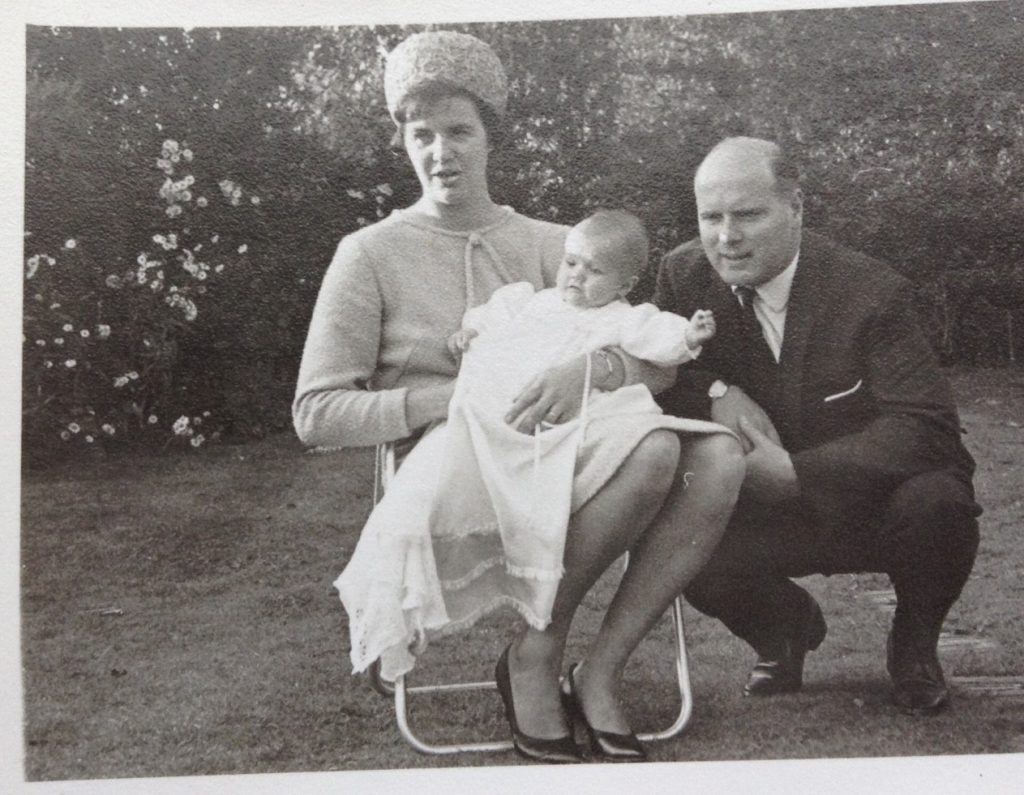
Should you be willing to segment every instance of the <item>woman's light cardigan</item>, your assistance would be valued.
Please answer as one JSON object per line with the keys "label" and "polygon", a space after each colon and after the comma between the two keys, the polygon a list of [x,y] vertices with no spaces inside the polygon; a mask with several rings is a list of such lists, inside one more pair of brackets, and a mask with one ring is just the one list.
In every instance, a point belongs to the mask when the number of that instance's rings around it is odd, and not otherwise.
{"label": "woman's light cardigan", "polygon": [[308,446],[323,448],[365,446],[404,438],[413,433],[406,421],[406,395],[409,389],[443,384],[456,376],[458,366],[446,348],[447,337],[459,328],[465,309],[485,302],[496,288],[511,282],[528,281],[537,289],[552,285],[563,251],[567,227],[522,216],[507,208],[500,221],[474,232],[452,232],[421,223],[403,210],[342,239],[321,286],[304,349],[293,407],[293,420],[299,438]]}

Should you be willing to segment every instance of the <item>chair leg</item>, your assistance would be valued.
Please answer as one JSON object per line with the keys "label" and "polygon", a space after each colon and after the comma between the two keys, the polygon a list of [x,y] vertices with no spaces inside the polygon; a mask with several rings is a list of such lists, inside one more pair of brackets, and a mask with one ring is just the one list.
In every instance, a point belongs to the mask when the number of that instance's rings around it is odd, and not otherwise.
{"label": "chair leg", "polygon": [[692,715],[693,703],[682,609],[682,598],[678,596],[672,605],[672,614],[676,679],[680,698],[680,709],[673,723],[664,730],[638,734],[638,738],[644,741],[658,741],[672,738],[681,734],[687,726]]}
{"label": "chair leg", "polygon": [[[380,692],[394,695],[396,720],[400,733],[414,750],[429,755],[439,755],[472,752],[497,752],[512,749],[512,743],[506,740],[498,741],[454,743],[431,743],[417,735],[411,724],[408,711],[410,698],[415,695],[473,691],[496,690],[496,685],[492,680],[458,683],[408,686],[403,675],[392,684],[380,677],[378,668],[371,671],[371,680]],[[638,734],[638,738],[645,742],[661,741],[679,736],[686,728],[692,715],[693,703],[689,672],[681,599],[673,601],[672,614],[676,681],[680,698],[680,709],[673,722],[664,729]]]}
{"label": "chair leg", "polygon": [[396,719],[399,731],[414,750],[429,755],[439,755],[472,752],[496,752],[510,750],[513,746],[511,741],[505,740],[484,742],[435,744],[424,741],[413,730],[408,719],[408,695],[419,693],[449,692],[471,690],[493,690],[497,688],[493,681],[459,683],[444,685],[431,685],[406,688],[405,676],[399,676],[394,685]]}

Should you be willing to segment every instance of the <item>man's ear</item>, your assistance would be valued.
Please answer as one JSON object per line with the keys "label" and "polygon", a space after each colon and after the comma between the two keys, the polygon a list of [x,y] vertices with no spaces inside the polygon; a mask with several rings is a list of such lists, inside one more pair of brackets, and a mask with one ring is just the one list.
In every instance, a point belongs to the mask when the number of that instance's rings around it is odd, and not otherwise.
{"label": "man's ear", "polygon": [[639,276],[634,274],[623,285],[620,289],[620,297],[624,298],[636,285],[639,280]]}
{"label": "man's ear", "polygon": [[795,215],[802,216],[803,195],[801,189],[797,188],[793,192],[790,203]]}

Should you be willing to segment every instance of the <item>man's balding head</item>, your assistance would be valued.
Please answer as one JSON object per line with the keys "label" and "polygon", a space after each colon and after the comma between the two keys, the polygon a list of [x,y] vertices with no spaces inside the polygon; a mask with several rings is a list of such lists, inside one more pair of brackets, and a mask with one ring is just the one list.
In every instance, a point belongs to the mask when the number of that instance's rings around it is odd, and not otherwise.
{"label": "man's balding head", "polygon": [[797,182],[796,170],[776,143],[756,138],[737,137],[723,140],[709,152],[695,174],[694,185],[702,245],[711,264],[726,284],[756,287],[775,277],[790,264],[798,251],[802,221],[802,195]]}

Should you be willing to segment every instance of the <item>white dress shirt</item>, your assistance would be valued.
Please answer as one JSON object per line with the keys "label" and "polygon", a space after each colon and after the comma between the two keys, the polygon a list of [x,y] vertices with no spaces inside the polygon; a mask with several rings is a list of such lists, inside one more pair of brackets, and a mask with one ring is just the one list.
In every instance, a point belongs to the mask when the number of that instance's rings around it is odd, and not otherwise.
{"label": "white dress shirt", "polygon": [[780,273],[767,282],[756,287],[753,303],[754,313],[762,328],[763,335],[777,363],[780,358],[784,335],[785,322],[792,284],[795,274],[799,257],[798,251],[790,264]]}

